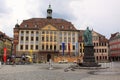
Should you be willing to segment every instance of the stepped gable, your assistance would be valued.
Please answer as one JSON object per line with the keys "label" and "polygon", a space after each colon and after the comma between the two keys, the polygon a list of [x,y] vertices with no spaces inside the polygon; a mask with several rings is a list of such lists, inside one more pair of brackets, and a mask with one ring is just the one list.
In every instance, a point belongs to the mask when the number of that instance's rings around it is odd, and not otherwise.
{"label": "stepped gable", "polygon": [[[63,19],[59,19],[53,18],[55,19],[51,18],[53,19],[39,18],[30,18],[32,19],[24,20],[23,21],[21,24],[19,28],[25,28],[32,29],[30,28],[34,29],[38,29],[39,28],[40,29],[45,26],[50,24],[51,25],[55,27],[59,30],[70,30],[74,31],[72,30],[77,30],[73,25],[72,23],[67,21]],[[25,27],[25,25],[26,25],[26,26]]]}

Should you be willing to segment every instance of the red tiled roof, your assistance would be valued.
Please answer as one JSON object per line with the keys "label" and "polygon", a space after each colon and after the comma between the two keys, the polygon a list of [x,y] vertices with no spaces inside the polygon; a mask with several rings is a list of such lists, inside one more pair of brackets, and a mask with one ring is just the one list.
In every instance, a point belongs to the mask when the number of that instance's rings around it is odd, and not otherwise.
{"label": "red tiled roof", "polygon": [[[37,25],[37,28],[41,29],[43,27],[49,24],[54,26],[55,27],[59,30],[77,30],[73,25],[72,23],[67,21],[63,19],[59,19],[53,18],[53,19],[39,18],[30,18],[32,19],[25,20],[24,19],[22,23],[21,23],[19,28],[25,28],[25,25],[29,26],[27,27],[28,29],[31,28],[36,28],[35,25]],[[64,28],[63,29],[63,27],[64,27]]]}
{"label": "red tiled roof", "polygon": [[117,33],[118,34],[120,33],[118,32],[111,34],[110,40],[111,40],[117,37]]}
{"label": "red tiled roof", "polygon": [[4,33],[0,31],[0,35],[4,36],[2,37],[7,39],[9,40],[12,40],[12,38],[11,38]]}

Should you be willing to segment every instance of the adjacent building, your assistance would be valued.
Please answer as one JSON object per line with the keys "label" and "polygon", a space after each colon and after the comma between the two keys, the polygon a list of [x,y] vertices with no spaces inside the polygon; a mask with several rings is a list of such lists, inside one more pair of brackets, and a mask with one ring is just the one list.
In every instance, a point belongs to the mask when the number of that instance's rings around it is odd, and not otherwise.
{"label": "adjacent building", "polygon": [[117,33],[111,34],[111,36],[109,40],[109,47],[110,51],[108,52],[110,52],[109,57],[110,55],[110,60],[113,61],[120,61],[120,33],[119,32],[115,32]]}
{"label": "adjacent building", "polygon": [[7,57],[11,56],[12,52],[12,38],[9,37],[4,33],[0,31],[0,59],[2,60],[4,52],[4,48],[6,48]]}
{"label": "adjacent building", "polygon": [[109,50],[108,46],[109,40],[104,36],[98,33],[93,30],[92,32],[93,36],[93,39],[94,51],[95,58],[97,62],[105,62],[109,61]]}

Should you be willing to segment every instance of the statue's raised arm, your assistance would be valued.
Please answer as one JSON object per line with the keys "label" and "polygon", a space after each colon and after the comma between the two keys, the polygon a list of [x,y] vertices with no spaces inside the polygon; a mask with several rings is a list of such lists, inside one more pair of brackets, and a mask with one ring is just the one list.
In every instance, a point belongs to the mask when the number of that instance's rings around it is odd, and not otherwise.
{"label": "statue's raised arm", "polygon": [[92,31],[89,30],[89,28],[88,26],[84,33],[84,42],[85,46],[92,46],[93,45],[92,40]]}

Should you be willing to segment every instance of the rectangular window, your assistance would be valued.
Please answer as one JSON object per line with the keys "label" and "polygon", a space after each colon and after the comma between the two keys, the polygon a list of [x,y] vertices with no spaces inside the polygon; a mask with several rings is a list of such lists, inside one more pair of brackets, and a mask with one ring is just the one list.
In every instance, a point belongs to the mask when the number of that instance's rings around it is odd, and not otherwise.
{"label": "rectangular window", "polygon": [[64,38],[64,42],[67,42],[67,40],[65,36]]}
{"label": "rectangular window", "polygon": [[103,44],[106,46],[106,43]]}
{"label": "rectangular window", "polygon": [[54,36],[54,42],[56,42],[56,36]]}
{"label": "rectangular window", "polygon": [[71,38],[69,36],[68,38],[68,42],[71,42]]}
{"label": "rectangular window", "polygon": [[75,45],[73,45],[73,50],[75,50]]}
{"label": "rectangular window", "polygon": [[44,36],[42,36],[42,41],[44,41]]}
{"label": "rectangular window", "polygon": [[20,49],[23,50],[23,45],[20,45]]}
{"label": "rectangular window", "polygon": [[56,45],[54,45],[54,50],[56,50]]}
{"label": "rectangular window", "polygon": [[101,49],[99,49],[100,54],[101,53]]}
{"label": "rectangular window", "polygon": [[52,41],[52,36],[50,36],[50,41]]}
{"label": "rectangular window", "polygon": [[26,31],[26,34],[29,34],[29,31]]}
{"label": "rectangular window", "polygon": [[42,45],[42,50],[44,50],[44,45]]}
{"label": "rectangular window", "polygon": [[92,44],[95,46],[95,43]]}
{"label": "rectangular window", "polygon": [[50,45],[50,50],[52,50],[52,45]]}
{"label": "rectangular window", "polygon": [[33,50],[33,45],[31,45],[31,50]]}
{"label": "rectangular window", "polygon": [[62,36],[62,32],[60,32],[59,35]]}
{"label": "rectangular window", "polygon": [[48,50],[48,45],[46,45],[46,50]]}
{"label": "rectangular window", "polygon": [[36,36],[40,35],[39,34],[38,30],[37,32],[36,30]]}
{"label": "rectangular window", "polygon": [[21,31],[22,35],[24,32],[25,31]]}
{"label": "rectangular window", "polygon": [[49,41],[48,36],[46,36],[46,41]]}
{"label": "rectangular window", "polygon": [[31,37],[31,41],[35,40],[33,39],[35,38]]}
{"label": "rectangular window", "polygon": [[104,49],[102,49],[102,53],[104,53]]}
{"label": "rectangular window", "polygon": [[31,35],[32,34],[35,32],[31,31]]}
{"label": "rectangular window", "polygon": [[29,39],[27,35],[26,40],[27,42]]}
{"label": "rectangular window", "polygon": [[26,44],[25,49],[28,50],[28,45],[27,46]]}
{"label": "rectangular window", "polygon": [[60,37],[60,44],[62,41],[62,37]]}
{"label": "rectangular window", "polygon": [[73,36],[72,41],[73,42],[75,42],[75,38]]}
{"label": "rectangular window", "polygon": [[42,30],[42,34],[45,34],[44,30],[43,32]]}
{"label": "rectangular window", "polygon": [[68,36],[71,36],[71,33],[69,31]]}
{"label": "rectangular window", "polygon": [[31,31],[31,36],[34,36],[34,31]]}
{"label": "rectangular window", "polygon": [[37,36],[36,39],[37,42],[39,40]]}
{"label": "rectangular window", "polygon": [[23,35],[22,37],[21,35],[21,41],[25,40],[24,39]]}
{"label": "rectangular window", "polygon": [[38,45],[36,45],[36,50],[38,50]]}
{"label": "rectangular window", "polygon": [[101,43],[99,43],[99,46],[101,46]]}

